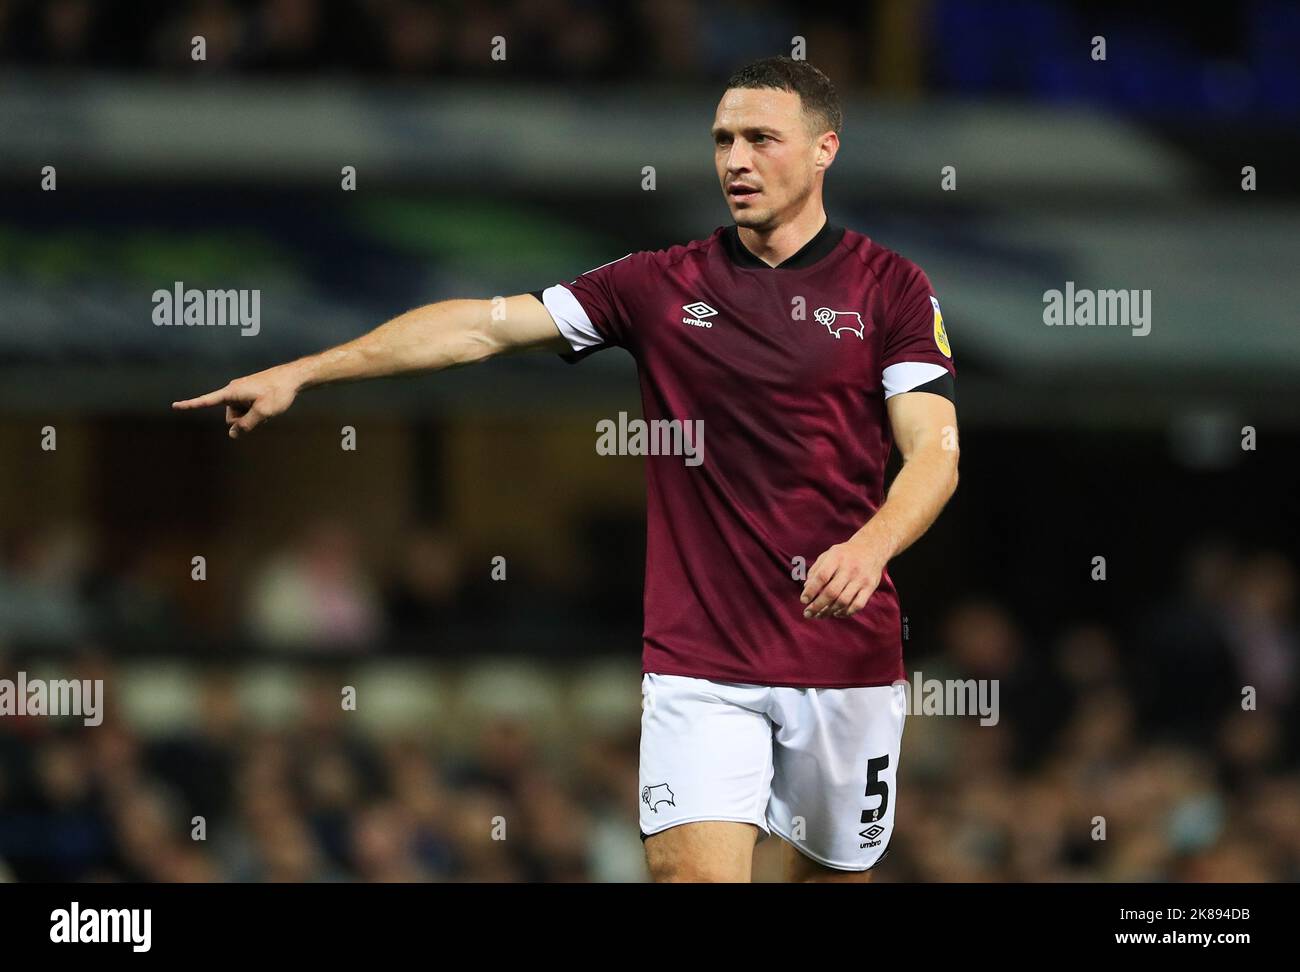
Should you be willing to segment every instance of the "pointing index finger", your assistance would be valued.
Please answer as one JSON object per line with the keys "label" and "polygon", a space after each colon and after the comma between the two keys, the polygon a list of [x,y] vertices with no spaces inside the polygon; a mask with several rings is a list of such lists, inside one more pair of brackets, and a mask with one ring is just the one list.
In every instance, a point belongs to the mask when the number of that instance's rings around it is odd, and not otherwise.
{"label": "pointing index finger", "polygon": [[175,409],[190,409],[206,407],[222,404],[229,401],[226,389],[220,389],[193,399],[173,402],[171,406]]}

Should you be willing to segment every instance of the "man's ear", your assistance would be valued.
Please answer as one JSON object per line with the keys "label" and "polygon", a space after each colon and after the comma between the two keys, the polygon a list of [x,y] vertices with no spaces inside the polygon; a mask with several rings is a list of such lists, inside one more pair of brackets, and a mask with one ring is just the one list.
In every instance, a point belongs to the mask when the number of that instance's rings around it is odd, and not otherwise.
{"label": "man's ear", "polygon": [[817,163],[822,170],[829,168],[834,161],[840,145],[838,135],[833,131],[827,131],[820,138],[818,144]]}

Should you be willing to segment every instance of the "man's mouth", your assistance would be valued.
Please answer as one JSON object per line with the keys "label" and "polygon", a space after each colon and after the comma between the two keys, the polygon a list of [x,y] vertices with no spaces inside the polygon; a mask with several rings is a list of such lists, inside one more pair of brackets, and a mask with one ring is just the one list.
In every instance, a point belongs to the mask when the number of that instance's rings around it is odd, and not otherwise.
{"label": "man's mouth", "polygon": [[738,199],[747,199],[757,195],[760,190],[750,186],[739,184],[734,184],[727,187],[727,194],[729,198]]}

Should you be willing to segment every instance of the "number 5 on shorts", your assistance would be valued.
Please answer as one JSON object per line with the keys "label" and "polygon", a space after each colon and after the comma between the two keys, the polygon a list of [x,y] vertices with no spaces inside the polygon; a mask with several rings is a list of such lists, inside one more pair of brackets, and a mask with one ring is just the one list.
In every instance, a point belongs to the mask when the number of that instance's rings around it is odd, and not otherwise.
{"label": "number 5 on shorts", "polygon": [[883,818],[887,810],[889,799],[889,787],[887,783],[879,779],[878,774],[889,767],[889,754],[879,757],[873,758],[868,761],[868,780],[864,795],[868,797],[880,796],[880,804],[875,810],[862,810],[860,823],[866,824],[875,822]]}

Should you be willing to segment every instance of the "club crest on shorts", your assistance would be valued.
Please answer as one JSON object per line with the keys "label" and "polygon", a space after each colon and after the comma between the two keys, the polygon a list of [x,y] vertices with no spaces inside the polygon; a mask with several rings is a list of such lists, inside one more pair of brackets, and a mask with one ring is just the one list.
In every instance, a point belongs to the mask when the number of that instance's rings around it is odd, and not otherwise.
{"label": "club crest on shorts", "polygon": [[665,803],[675,808],[675,796],[666,783],[647,786],[642,789],[642,800],[652,812],[657,813],[657,808],[660,803]]}

